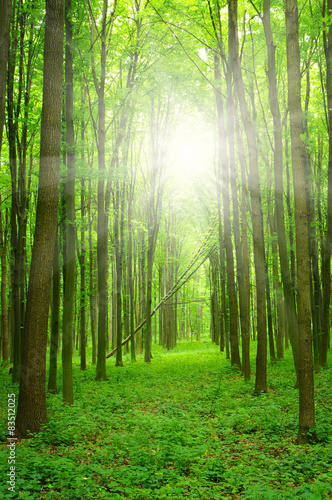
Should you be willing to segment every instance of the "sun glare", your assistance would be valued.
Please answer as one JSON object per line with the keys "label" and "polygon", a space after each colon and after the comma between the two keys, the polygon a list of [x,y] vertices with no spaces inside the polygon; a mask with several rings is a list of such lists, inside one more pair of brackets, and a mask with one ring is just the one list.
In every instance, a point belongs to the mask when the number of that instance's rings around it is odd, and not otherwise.
{"label": "sun glare", "polygon": [[200,179],[210,175],[214,153],[213,138],[209,132],[201,128],[191,126],[183,124],[175,130],[173,136],[174,138],[170,147],[169,156],[169,161],[171,177],[174,183],[189,184],[196,182]]}

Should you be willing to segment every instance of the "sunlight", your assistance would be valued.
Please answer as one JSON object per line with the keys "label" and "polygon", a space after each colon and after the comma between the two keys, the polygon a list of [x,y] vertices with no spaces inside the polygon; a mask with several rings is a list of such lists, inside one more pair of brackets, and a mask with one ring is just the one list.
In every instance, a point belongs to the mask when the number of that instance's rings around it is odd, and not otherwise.
{"label": "sunlight", "polygon": [[213,163],[214,149],[214,143],[212,133],[205,128],[201,127],[193,127],[192,124],[182,123],[179,127],[175,129],[173,136],[174,138],[169,149],[169,166],[170,173],[173,183],[191,184],[201,178],[205,177],[211,173],[211,164]]}

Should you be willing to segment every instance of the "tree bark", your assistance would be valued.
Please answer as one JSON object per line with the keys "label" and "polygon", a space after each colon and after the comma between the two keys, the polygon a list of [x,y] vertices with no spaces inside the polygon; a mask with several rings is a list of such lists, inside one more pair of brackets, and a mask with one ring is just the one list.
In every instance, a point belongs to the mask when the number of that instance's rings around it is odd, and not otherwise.
{"label": "tree bark", "polygon": [[310,266],[308,236],[308,218],[306,198],[305,159],[305,148],[302,138],[304,131],[302,118],[299,35],[298,12],[297,0],[286,0],[286,40],[288,84],[288,103],[290,118],[292,161],[295,207],[296,251],[298,291],[297,293],[298,313],[299,358],[299,427],[298,440],[300,444],[308,442],[309,438],[309,430],[315,428],[314,390],[312,348],[311,314],[310,279]]}
{"label": "tree bark", "polygon": [[253,230],[254,256],[257,302],[257,347],[256,368],[255,393],[267,392],[267,381],[266,377],[267,363],[267,342],[266,319],[265,280],[265,258],[263,228],[259,179],[257,150],[255,134],[248,106],[245,97],[245,93],[239,56],[237,46],[237,0],[228,0],[229,16],[229,41],[230,61],[232,66],[235,88],[237,93],[240,106],[241,114],[244,125],[247,138],[249,153],[249,167],[250,171],[249,180],[249,189],[251,200],[251,211]]}
{"label": "tree bark", "polygon": [[3,129],[5,118],[5,107],[6,85],[6,74],[8,55],[9,46],[10,40],[10,28],[12,5],[12,0],[0,0],[0,24],[1,28],[0,41],[0,154],[1,152],[2,141],[3,133]]}
{"label": "tree bark", "polygon": [[[223,239],[219,233],[219,243],[223,242],[225,247],[226,253],[227,288],[229,299],[229,333],[231,352],[231,364],[238,366],[241,371],[241,364],[239,351],[238,332],[238,310],[237,297],[235,285],[233,247],[231,236],[230,203],[229,188],[229,165],[226,147],[226,132],[224,122],[222,96],[218,88],[215,93],[217,109],[218,143],[218,157],[217,176],[216,180],[217,184],[217,193],[218,213],[220,218],[221,214],[220,205],[220,192],[222,193],[224,221],[224,230]],[[218,61],[215,57],[215,65],[214,72],[216,82],[221,79]],[[232,149],[234,139],[229,134],[230,150],[230,155],[234,161],[234,149]],[[220,234],[221,223],[219,219],[219,232]],[[222,247],[220,247],[220,254],[222,254]]]}
{"label": "tree bark", "polygon": [[50,363],[48,385],[48,393],[58,393],[57,386],[57,360],[59,344],[60,309],[60,273],[59,250],[59,244],[56,237],[53,266],[53,284],[52,297],[51,320],[51,329],[50,352]]}
{"label": "tree bark", "polygon": [[[239,254],[241,253],[242,257],[242,279],[239,275],[240,312],[242,343],[242,367],[245,380],[250,380],[251,371],[250,366],[250,289],[249,266],[248,238],[247,231],[247,210],[248,198],[246,172],[246,164],[243,143],[237,111],[236,110],[235,115],[236,132],[237,134],[238,151],[241,173],[241,232],[242,240],[240,243]],[[236,184],[234,178],[233,197],[237,196]],[[238,263],[241,262],[241,256],[239,256]],[[238,274],[240,270],[238,264]],[[241,287],[244,290],[241,292]]]}
{"label": "tree bark", "polygon": [[63,305],[63,331],[62,354],[63,388],[63,401],[69,404],[73,404],[73,390],[72,357],[73,351],[72,342],[74,309],[75,291],[75,277],[76,257],[75,248],[76,244],[75,209],[75,144],[73,118],[73,74],[72,41],[71,4],[71,0],[65,0],[65,16],[66,38],[65,58],[66,108],[66,130],[67,176],[65,188],[66,210],[66,240],[67,244],[66,261],[66,282]]}
{"label": "tree bark", "polygon": [[[12,6],[12,0],[0,0],[0,26],[2,27],[0,37],[0,156],[2,145],[3,129],[5,118],[6,75],[8,54],[10,39],[10,26]],[[2,328],[1,332],[2,342],[2,357],[3,361],[7,362],[9,357],[8,344],[8,320],[6,298],[6,248],[5,239],[3,232],[2,214],[0,214],[0,244],[1,266],[1,306]],[[1,201],[1,189],[0,191],[0,203]]]}
{"label": "tree bark", "polygon": [[103,0],[102,19],[102,27],[100,32],[101,46],[101,70],[100,87],[96,86],[96,90],[98,95],[98,137],[99,141],[98,154],[98,169],[99,173],[98,184],[98,216],[97,239],[98,284],[98,340],[97,357],[96,380],[107,380],[106,369],[106,346],[107,324],[107,254],[107,231],[105,207],[105,191],[104,187],[105,183],[104,179],[105,171],[105,91],[106,65],[106,40],[107,0]]}
{"label": "tree bark", "polygon": [[[326,87],[328,110],[328,126],[329,148],[328,171],[327,217],[327,228],[325,236],[325,240],[323,246],[322,267],[324,271],[322,275],[323,303],[322,310],[322,334],[320,346],[320,356],[319,361],[321,366],[327,365],[327,353],[330,336],[330,312],[331,290],[331,255],[332,233],[332,74],[331,70],[332,52],[332,26],[330,23],[327,38],[325,31],[323,32],[324,40],[324,48],[326,64]],[[327,15],[330,15],[332,11],[332,0],[327,0]],[[325,0],[324,5],[325,8]]]}
{"label": "tree bark", "polygon": [[27,437],[28,430],[32,432],[38,432],[47,419],[45,384],[46,370],[46,352],[48,317],[53,262],[57,225],[60,146],[63,39],[63,24],[64,4],[63,0],[46,0],[46,16],[45,21],[43,103],[41,125],[40,168],[36,221],[28,290],[23,341],[23,349],[19,396],[16,423],[16,437]]}

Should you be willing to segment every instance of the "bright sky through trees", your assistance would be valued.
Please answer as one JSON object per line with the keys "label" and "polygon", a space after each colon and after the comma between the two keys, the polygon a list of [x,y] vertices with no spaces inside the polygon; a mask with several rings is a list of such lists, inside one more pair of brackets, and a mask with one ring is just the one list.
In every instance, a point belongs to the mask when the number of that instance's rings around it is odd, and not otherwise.
{"label": "bright sky through trees", "polygon": [[195,124],[183,121],[175,130],[173,134],[174,139],[171,143],[169,153],[169,161],[172,183],[180,189],[190,185],[202,178],[206,179],[212,175],[211,166],[215,154],[212,131],[208,129],[199,120]]}

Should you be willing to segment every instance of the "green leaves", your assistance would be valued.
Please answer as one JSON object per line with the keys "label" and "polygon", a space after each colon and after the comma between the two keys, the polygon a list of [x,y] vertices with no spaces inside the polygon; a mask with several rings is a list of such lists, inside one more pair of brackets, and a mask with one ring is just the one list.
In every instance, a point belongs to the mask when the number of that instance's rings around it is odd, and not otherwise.
{"label": "green leaves", "polygon": [[[330,498],[332,479],[332,455],[329,444],[318,444],[299,448],[293,444],[297,429],[297,393],[289,382],[293,369],[290,355],[286,351],[286,359],[270,366],[269,393],[256,398],[252,397],[252,382],[246,383],[239,373],[233,371],[215,345],[195,342],[189,344],[180,342],[171,354],[154,345],[154,360],[151,366],[145,365],[140,357],[134,365],[124,356],[124,366],[120,371],[111,365],[108,370],[109,382],[98,384],[93,380],[94,370],[90,365],[85,372],[80,372],[78,359],[73,359],[76,401],[72,407],[62,405],[61,395],[48,396],[49,424],[34,438],[20,443],[17,449],[17,489],[23,499],[68,500],[78,499],[117,500],[179,500],[186,497],[192,500],[230,499],[237,497],[242,500],[293,500],[297,498],[312,500]],[[329,369],[317,374],[317,433],[329,439],[331,426]],[[5,470],[0,471],[0,491],[5,491]],[[8,371],[1,367],[0,377],[6,387]],[[6,464],[6,448],[0,449],[0,460]],[[214,398],[213,413],[209,412]]]}

